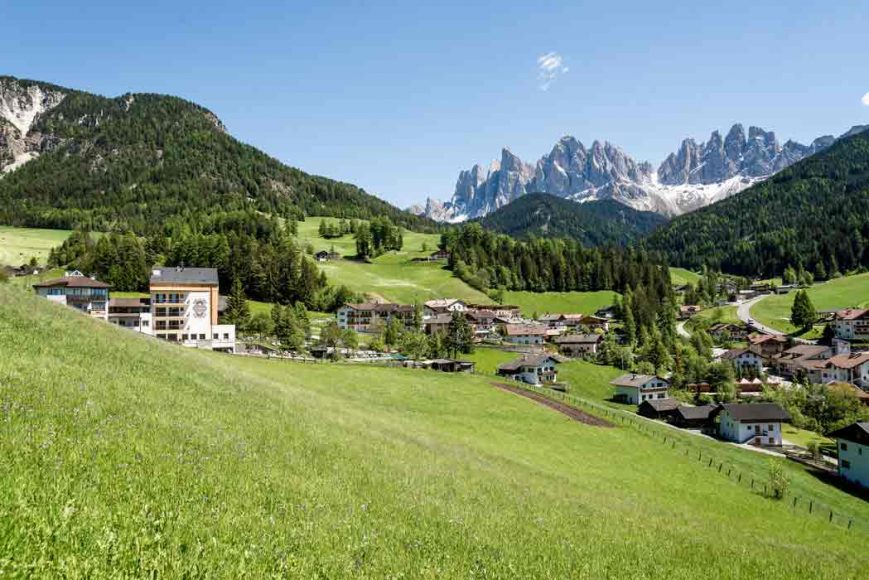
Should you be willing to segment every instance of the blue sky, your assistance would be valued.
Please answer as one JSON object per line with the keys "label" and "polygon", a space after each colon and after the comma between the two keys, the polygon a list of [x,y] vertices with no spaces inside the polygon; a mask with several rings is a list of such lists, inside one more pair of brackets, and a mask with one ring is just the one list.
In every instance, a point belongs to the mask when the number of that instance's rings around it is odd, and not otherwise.
{"label": "blue sky", "polygon": [[134,91],[169,93],[188,98],[213,110],[236,137],[306,171],[348,181],[401,206],[430,196],[448,198],[459,170],[496,157],[503,145],[532,163],[566,133],[586,142],[608,139],[639,160],[661,161],[686,135],[705,139],[714,128],[725,130],[735,121],[775,130],[780,139],[809,141],[818,135],[843,132],[852,125],[869,123],[869,106],[860,103],[869,86],[869,2],[816,0],[699,2],[509,2],[244,2],[154,1],[134,3],[0,0],[0,74],[37,79],[112,96]]}

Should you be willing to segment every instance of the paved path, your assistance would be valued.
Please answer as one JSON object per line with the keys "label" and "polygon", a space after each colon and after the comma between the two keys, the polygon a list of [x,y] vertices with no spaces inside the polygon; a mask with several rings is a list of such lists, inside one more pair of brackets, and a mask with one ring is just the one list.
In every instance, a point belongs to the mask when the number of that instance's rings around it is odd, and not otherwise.
{"label": "paved path", "polygon": [[751,307],[769,295],[762,295],[755,298],[740,303],[737,307],[737,317],[751,328],[758,331],[767,334],[780,335],[784,334],[781,331],[765,325],[756,321],[751,318],[750,311]]}
{"label": "paved path", "polygon": [[690,340],[691,334],[685,327],[687,320],[677,323],[676,330],[678,335]]}

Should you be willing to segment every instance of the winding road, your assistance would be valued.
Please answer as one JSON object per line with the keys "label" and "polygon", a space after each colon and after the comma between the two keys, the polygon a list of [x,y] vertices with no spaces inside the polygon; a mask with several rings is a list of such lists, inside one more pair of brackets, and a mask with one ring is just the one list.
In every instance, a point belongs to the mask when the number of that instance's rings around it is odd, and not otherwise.
{"label": "winding road", "polygon": [[758,302],[769,295],[762,295],[738,304],[737,309],[737,317],[751,328],[758,331],[767,334],[780,335],[784,334],[782,332],[752,319],[750,313],[750,309]]}

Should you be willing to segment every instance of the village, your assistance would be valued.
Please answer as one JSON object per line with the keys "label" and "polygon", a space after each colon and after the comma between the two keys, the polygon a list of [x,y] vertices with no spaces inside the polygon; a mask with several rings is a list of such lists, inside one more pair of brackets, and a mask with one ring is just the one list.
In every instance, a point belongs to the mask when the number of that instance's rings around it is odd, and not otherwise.
{"label": "village", "polygon": [[[513,354],[511,359],[496,366],[495,375],[513,384],[557,392],[571,391],[572,385],[559,379],[559,366],[575,359],[600,364],[607,350],[625,341],[617,310],[611,306],[592,313],[551,312],[525,316],[517,305],[476,304],[453,298],[433,299],[416,305],[375,302],[346,303],[335,312],[333,319],[304,336],[304,348],[283,349],[278,341],[237,335],[236,325],[223,322],[231,300],[219,294],[217,270],[210,268],[180,267],[153,267],[147,297],[111,297],[109,285],[76,271],[32,285],[38,295],[119,327],[184,346],[239,355],[359,363],[379,363],[447,373],[478,373],[468,354],[475,348]],[[861,422],[845,425],[828,434],[836,449],[802,446],[785,438],[784,426],[794,420],[788,410],[769,396],[816,386],[869,403],[869,309],[848,308],[820,314],[833,333],[830,341],[797,341],[781,334],[765,332],[749,323],[717,322],[704,329],[718,346],[711,349],[711,361],[732,370],[734,396],[725,396],[710,381],[673,385],[671,373],[657,373],[647,368],[634,368],[610,381],[610,402],[633,410],[641,417],[666,423],[673,427],[747,448],[813,462],[817,466],[835,470],[842,479],[854,485],[869,487],[869,424]],[[430,358],[418,356],[394,340],[380,340],[386,335],[414,331],[437,344],[444,356]],[[787,289],[763,287],[744,291],[735,299],[737,303]],[[704,310],[700,305],[680,305],[677,318],[684,322]]]}

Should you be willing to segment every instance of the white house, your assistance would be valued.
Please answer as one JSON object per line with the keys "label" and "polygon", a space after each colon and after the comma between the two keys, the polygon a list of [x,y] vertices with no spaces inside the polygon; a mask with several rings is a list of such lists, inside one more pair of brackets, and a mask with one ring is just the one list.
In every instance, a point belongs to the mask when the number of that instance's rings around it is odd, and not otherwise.
{"label": "white house", "polygon": [[44,297],[50,301],[74,308],[90,316],[108,321],[109,284],[84,275],[76,270],[71,272],[66,272],[63,277],[34,284],[33,287],[37,295]]}
{"label": "white house", "polygon": [[838,459],[838,470],[841,477],[850,482],[869,488],[869,422],[857,422],[831,433],[829,437],[837,439]]}
{"label": "white house", "polygon": [[538,385],[548,383],[553,383],[557,381],[557,363],[565,361],[559,355],[538,354],[536,355],[525,355],[499,366],[497,370],[498,375],[507,377],[533,385]]}
{"label": "white house", "polygon": [[591,334],[574,334],[555,337],[553,341],[558,347],[561,353],[567,356],[581,356],[587,354],[597,354],[599,346],[603,341],[603,335],[593,333]]}
{"label": "white house", "polygon": [[464,301],[457,299],[437,299],[424,302],[424,316],[433,316],[438,314],[456,312],[463,312],[467,310],[467,305]]}
{"label": "white house", "polygon": [[150,298],[111,298],[109,304],[108,321],[111,323],[121,327],[146,334],[152,334],[152,322],[150,302]]}
{"label": "white house", "polygon": [[543,345],[547,332],[547,327],[540,325],[516,324],[508,324],[504,326],[505,332],[505,340],[513,344],[532,345]]}
{"label": "white house", "polygon": [[662,399],[668,398],[668,391],[669,383],[665,379],[652,375],[643,375],[634,373],[621,376],[609,382],[615,387],[614,399],[637,405],[647,400]]}
{"label": "white house", "polygon": [[740,375],[752,374],[754,376],[761,376],[763,367],[763,360],[760,355],[746,348],[738,348],[729,350],[722,355],[721,359],[730,362],[735,368]]}
{"label": "white house", "polygon": [[741,444],[746,443],[759,446],[782,446],[782,422],[789,422],[791,418],[788,412],[778,404],[772,403],[731,404],[725,403],[719,405],[716,411],[719,421],[718,433],[723,439]]}
{"label": "white house", "polygon": [[812,382],[825,384],[832,381],[839,381],[851,383],[863,387],[869,386],[869,352],[838,354],[826,360],[824,366],[809,374]]}
{"label": "white house", "polygon": [[832,327],[837,338],[849,340],[869,338],[869,309],[854,309],[850,308],[836,311]]}
{"label": "white house", "polygon": [[235,352],[235,325],[218,325],[218,314],[219,302],[217,269],[211,268],[155,267],[150,278],[150,296],[151,334],[162,339],[180,343],[187,346],[232,352]]}

